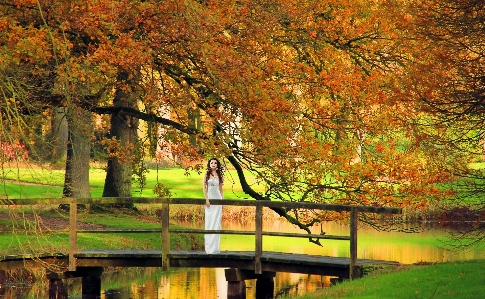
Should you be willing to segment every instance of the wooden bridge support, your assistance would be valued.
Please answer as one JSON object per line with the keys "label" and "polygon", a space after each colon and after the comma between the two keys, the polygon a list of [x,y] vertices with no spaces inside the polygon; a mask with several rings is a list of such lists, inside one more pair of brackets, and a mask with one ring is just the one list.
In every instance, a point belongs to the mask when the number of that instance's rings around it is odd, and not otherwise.
{"label": "wooden bridge support", "polygon": [[265,272],[262,274],[267,273],[271,273],[270,275],[264,276],[264,275],[256,279],[256,299],[272,299],[274,296],[274,280],[275,272]]}
{"label": "wooden bridge support", "polygon": [[250,270],[240,269],[230,268],[232,269],[225,269],[226,282],[228,280],[228,286],[227,299],[246,299],[246,287],[245,280],[252,279],[256,279],[256,299],[272,299],[274,296],[274,278],[277,272],[271,272],[267,271],[260,274],[256,274],[254,270]]}
{"label": "wooden bridge support", "polygon": [[49,278],[49,299],[67,299],[68,295],[64,283],[62,279]]}
{"label": "wooden bridge support", "polygon": [[227,298],[228,299],[245,299],[246,297],[246,284],[244,280],[240,281],[228,281]]}
{"label": "wooden bridge support", "polygon": [[63,281],[64,279],[77,278],[82,278],[82,299],[97,299],[101,297],[101,275],[103,271],[103,267],[78,267],[76,271],[54,272],[50,272],[46,275],[49,280],[49,299],[68,299],[68,293]]}

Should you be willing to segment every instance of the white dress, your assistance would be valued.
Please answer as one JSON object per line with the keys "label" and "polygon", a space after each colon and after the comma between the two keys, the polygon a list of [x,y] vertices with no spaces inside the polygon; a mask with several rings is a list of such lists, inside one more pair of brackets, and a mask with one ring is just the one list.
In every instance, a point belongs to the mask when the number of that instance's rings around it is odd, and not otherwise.
{"label": "white dress", "polygon": [[[222,210],[222,205],[210,205],[210,207],[205,206],[205,230],[221,230]],[[220,234],[204,234],[205,242],[205,252],[209,254],[215,254],[220,252]],[[219,179],[210,177],[207,183],[207,197],[211,203],[214,200],[222,200],[222,196],[219,189]]]}

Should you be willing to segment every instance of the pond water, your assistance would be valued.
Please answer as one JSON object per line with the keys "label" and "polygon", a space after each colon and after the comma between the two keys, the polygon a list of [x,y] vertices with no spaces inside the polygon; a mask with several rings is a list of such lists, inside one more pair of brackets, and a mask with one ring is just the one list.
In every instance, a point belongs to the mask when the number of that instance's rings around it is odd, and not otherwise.
{"label": "pond water", "polygon": [[[227,284],[225,280],[224,269],[199,268],[174,268],[166,272],[157,269],[132,268],[102,274],[102,299],[192,299],[227,298]],[[478,259],[485,259],[485,246],[459,251],[448,250],[444,248],[449,240],[448,233],[438,228],[431,228],[416,223],[404,228],[415,233],[377,231],[363,226],[358,232],[358,258],[376,259],[394,261],[406,264],[422,262],[439,262]],[[345,257],[349,257],[349,241],[322,240],[322,246],[315,245],[304,238],[289,238],[264,236],[263,241],[263,250],[273,251]],[[282,296],[293,297],[330,286],[330,277],[287,273],[277,273],[275,280],[275,294],[277,299]],[[29,298],[48,299],[46,281],[37,285],[21,287],[17,285],[15,290],[0,286],[0,298],[13,298],[25,299]],[[221,238],[221,250],[255,250],[254,236],[224,235]],[[329,222],[312,229],[313,233],[320,233],[321,229],[330,235],[349,235],[349,227],[346,225]],[[284,221],[270,221],[263,224],[264,231],[293,232],[302,232]],[[228,222],[224,221],[223,228],[233,230],[254,230],[253,223]],[[78,280],[69,280],[69,298],[81,298],[81,287]],[[247,299],[254,299],[255,281],[249,279],[246,283],[247,291]],[[180,222],[173,224],[200,229],[204,224],[191,222]]]}

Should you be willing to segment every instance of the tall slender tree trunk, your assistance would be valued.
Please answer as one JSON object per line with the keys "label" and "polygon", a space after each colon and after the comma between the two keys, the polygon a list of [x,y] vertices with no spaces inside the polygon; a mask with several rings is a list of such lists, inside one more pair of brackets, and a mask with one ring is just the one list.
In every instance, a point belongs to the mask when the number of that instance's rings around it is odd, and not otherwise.
{"label": "tall slender tree trunk", "polygon": [[63,193],[63,197],[90,197],[89,177],[91,141],[90,139],[93,128],[92,118],[92,114],[89,112],[77,107],[73,107],[71,111],[67,115],[68,123],[69,127],[68,136],[65,179]]}
{"label": "tall slender tree trunk", "polygon": [[[137,140],[138,119],[124,114],[112,115],[111,120],[110,137],[118,140],[119,148],[110,148],[110,157],[107,164],[107,173],[103,193],[103,197],[132,197],[132,191],[133,159],[135,147]],[[122,88],[117,88],[114,100],[114,106],[129,107],[136,108],[136,99],[133,99],[133,93],[129,94]],[[118,81],[120,85],[129,83],[127,72],[121,72],[118,76]],[[132,208],[134,205],[125,205],[125,207]]]}
{"label": "tall slender tree trunk", "polygon": [[51,121],[51,130],[47,136],[47,142],[51,147],[51,151],[48,157],[49,161],[54,164],[58,162],[66,157],[66,148],[68,140],[68,136],[69,132],[68,123],[66,116],[65,107],[60,107],[62,108],[57,108],[53,111]]}

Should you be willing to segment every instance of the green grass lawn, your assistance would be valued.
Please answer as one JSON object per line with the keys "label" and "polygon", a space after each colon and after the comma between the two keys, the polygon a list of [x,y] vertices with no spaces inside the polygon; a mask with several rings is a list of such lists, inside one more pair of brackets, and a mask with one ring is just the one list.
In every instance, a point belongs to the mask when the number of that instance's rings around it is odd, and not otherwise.
{"label": "green grass lawn", "polygon": [[[4,179],[0,188],[0,195],[7,195],[11,198],[57,198],[62,196],[62,188],[64,181],[64,170],[32,169],[22,168],[24,169],[4,169],[2,176]],[[142,191],[136,182],[133,183],[133,197],[155,197],[153,190],[157,182],[160,182],[170,190],[172,198],[203,198],[202,187],[202,179],[203,175],[196,172],[191,172],[187,173],[184,169],[176,168],[169,168],[165,169],[150,169],[147,174],[146,181],[146,186]],[[226,171],[224,189],[224,194],[226,199],[243,199],[248,197],[242,190],[235,171]],[[106,173],[103,169],[97,168],[90,168],[90,185],[92,197],[101,197],[102,195]],[[257,184],[255,177],[248,173],[246,178],[255,190],[263,191],[264,187]]]}
{"label": "green grass lawn", "polygon": [[482,260],[472,261],[438,264],[421,266],[412,266],[399,270],[392,270],[378,271],[368,276],[351,281],[346,281],[326,289],[296,298],[301,299],[350,298],[357,299],[379,299],[383,298],[396,299],[423,298],[445,299],[447,298],[454,299],[458,298],[465,299],[485,298],[485,289],[484,285],[485,277],[485,261]]}

